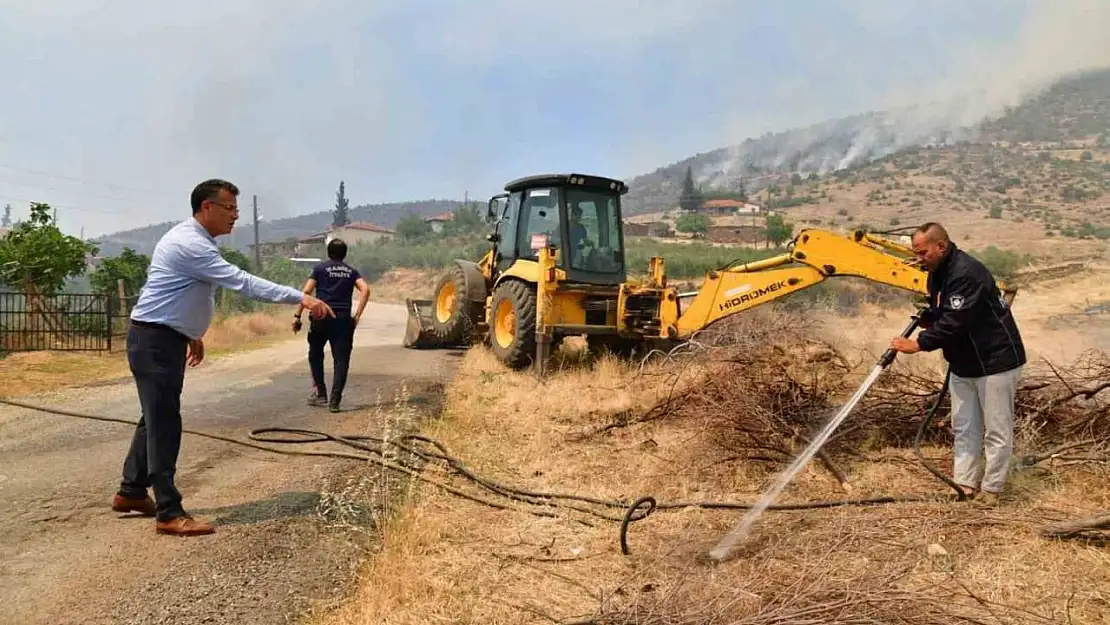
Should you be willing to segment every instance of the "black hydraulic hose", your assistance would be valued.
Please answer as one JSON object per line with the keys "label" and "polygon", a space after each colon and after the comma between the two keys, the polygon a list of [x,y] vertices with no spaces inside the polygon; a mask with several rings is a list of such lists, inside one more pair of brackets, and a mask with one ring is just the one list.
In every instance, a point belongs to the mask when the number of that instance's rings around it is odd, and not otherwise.
{"label": "black hydraulic hose", "polygon": [[[501,510],[522,511],[541,517],[558,518],[558,514],[549,508],[563,507],[604,519],[620,522],[620,540],[622,553],[629,554],[627,531],[630,523],[645,519],[656,510],[668,510],[689,508],[742,510],[754,507],[754,503],[700,501],[657,503],[654,497],[644,496],[631,503],[580,495],[534,491],[511,487],[479,476],[437,441],[420,435],[405,435],[389,440],[363,435],[341,436],[310,429],[271,427],[251,430],[248,435],[250,441],[184,428],[185,433],[281,455],[337,458],[371,463],[406,475],[468,500]],[[404,461],[387,459],[383,452],[385,446],[392,446],[411,454],[426,462],[438,460],[444,462],[455,473],[484,489],[506,499],[547,509],[517,509],[496,501],[470,494],[443,482],[420,475],[423,467],[407,465]],[[903,497],[882,496],[869,498],[819,501],[787,504],[770,504],[766,510],[805,510],[837,507],[932,501],[935,497]],[[0,403],[51,414],[135,426],[137,421],[45,407],[16,400],[0,398]],[[953,487],[961,500],[966,497],[954,482],[930,466],[921,455],[919,447],[924,432],[933,418],[947,390],[948,376],[937,399],[919,429],[915,443],[915,453],[930,472]],[[332,442],[369,453],[364,455],[350,452],[279,449],[251,441],[286,444]],[[578,505],[556,504],[557,500],[573,501],[626,510],[622,516],[615,516]],[[433,450],[419,450],[412,443],[429,445]],[[639,516],[634,513],[646,505],[646,509]],[[279,434],[294,435],[285,438]]]}

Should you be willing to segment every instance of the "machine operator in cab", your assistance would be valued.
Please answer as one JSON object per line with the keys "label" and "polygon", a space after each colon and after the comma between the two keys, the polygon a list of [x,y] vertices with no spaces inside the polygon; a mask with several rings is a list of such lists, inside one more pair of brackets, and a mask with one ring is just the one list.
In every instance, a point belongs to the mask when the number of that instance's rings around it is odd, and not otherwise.
{"label": "machine operator in cab", "polygon": [[[332,239],[327,246],[328,259],[316,265],[302,290],[306,295],[315,292],[316,297],[329,305],[335,316],[311,320],[307,338],[309,346],[308,360],[314,386],[308,401],[309,405],[318,406],[326,404],[331,412],[338,412],[347,378],[353,344],[353,335],[369,297],[369,286],[356,269],[346,263],[347,244],[339,239]],[[333,364],[333,376],[330,397],[324,378],[324,344],[330,344]],[[298,307],[293,324],[294,333],[301,329],[301,315],[303,307]],[[352,298],[355,288],[361,293],[357,308],[352,312]]]}

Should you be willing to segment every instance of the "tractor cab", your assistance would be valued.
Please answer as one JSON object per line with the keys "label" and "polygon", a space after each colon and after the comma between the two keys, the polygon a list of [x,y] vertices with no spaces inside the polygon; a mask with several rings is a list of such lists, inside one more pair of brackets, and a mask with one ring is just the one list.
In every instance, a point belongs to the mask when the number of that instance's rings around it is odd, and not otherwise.
{"label": "tractor cab", "polygon": [[566,272],[567,282],[597,285],[617,285],[625,281],[626,275],[622,228],[621,197],[629,188],[621,181],[602,177],[574,174],[529,176],[512,181],[505,186],[505,193],[495,196],[489,201],[487,219],[496,223],[495,232],[488,237],[494,248],[494,273],[500,273],[519,260],[538,260],[538,251],[547,246],[555,247],[558,267]]}

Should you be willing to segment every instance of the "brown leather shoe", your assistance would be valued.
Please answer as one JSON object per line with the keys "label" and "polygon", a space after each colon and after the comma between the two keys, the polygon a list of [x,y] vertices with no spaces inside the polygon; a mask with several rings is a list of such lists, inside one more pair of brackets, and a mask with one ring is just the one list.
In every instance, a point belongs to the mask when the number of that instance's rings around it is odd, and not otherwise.
{"label": "brown leather shoe", "polygon": [[156,533],[181,536],[193,536],[211,534],[216,530],[209,524],[198,521],[187,515],[167,521],[160,521],[156,522]]}
{"label": "brown leather shoe", "polygon": [[113,497],[112,506],[113,511],[125,513],[128,512],[140,512],[143,516],[152,517],[156,516],[156,506],[154,501],[148,496],[142,499],[129,499],[117,494]]}

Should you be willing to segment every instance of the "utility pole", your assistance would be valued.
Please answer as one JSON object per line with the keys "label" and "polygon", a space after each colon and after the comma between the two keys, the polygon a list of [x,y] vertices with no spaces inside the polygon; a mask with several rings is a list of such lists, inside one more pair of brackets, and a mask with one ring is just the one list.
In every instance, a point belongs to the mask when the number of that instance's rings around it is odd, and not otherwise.
{"label": "utility pole", "polygon": [[259,217],[257,201],[257,195],[252,195],[253,216],[254,224],[254,243],[255,257],[256,271],[261,272],[262,267],[259,243]]}

